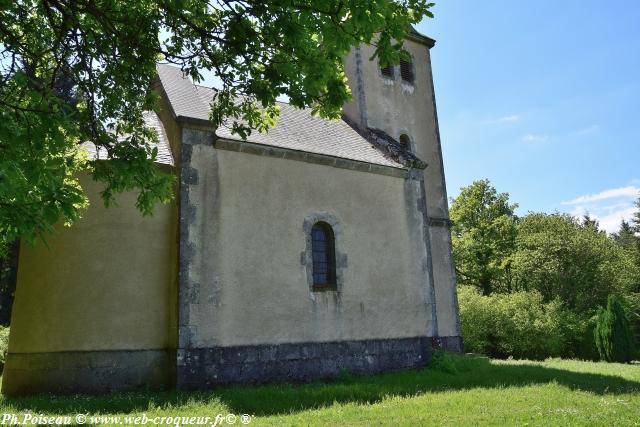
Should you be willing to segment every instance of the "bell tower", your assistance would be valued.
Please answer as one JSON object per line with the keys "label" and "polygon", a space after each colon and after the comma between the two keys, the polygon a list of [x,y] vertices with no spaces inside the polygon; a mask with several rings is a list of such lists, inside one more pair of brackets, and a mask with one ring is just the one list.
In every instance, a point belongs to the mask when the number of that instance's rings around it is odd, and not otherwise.
{"label": "bell tower", "polygon": [[400,64],[382,68],[376,60],[370,61],[375,47],[368,45],[362,45],[351,52],[346,59],[345,66],[354,99],[344,107],[344,113],[350,121],[363,129],[375,129],[383,131],[401,143],[427,164],[423,177],[428,229],[428,250],[432,265],[432,276],[435,293],[438,336],[442,339],[443,346],[460,351],[462,347],[457,302],[455,272],[452,258],[449,213],[435,98],[430,57],[430,50],[435,46],[435,41],[411,28],[403,46],[410,60],[402,60]]}

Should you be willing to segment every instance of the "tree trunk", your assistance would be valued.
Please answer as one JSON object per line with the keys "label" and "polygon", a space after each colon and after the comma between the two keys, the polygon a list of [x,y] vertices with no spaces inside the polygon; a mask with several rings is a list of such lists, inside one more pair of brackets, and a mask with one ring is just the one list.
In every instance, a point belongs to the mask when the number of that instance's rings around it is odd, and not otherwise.
{"label": "tree trunk", "polygon": [[19,241],[15,241],[10,245],[5,258],[0,258],[0,325],[5,326],[9,326],[11,318],[11,311],[16,287],[18,263],[19,245]]}

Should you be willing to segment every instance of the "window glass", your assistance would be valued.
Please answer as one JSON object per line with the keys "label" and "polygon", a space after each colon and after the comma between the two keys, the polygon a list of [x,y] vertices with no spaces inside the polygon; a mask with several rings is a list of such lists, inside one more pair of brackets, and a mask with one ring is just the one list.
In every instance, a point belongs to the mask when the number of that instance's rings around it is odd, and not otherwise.
{"label": "window glass", "polygon": [[311,231],[312,245],[313,277],[314,286],[322,286],[335,285],[335,265],[334,242],[333,232],[330,226],[325,223],[319,222],[314,225]]}

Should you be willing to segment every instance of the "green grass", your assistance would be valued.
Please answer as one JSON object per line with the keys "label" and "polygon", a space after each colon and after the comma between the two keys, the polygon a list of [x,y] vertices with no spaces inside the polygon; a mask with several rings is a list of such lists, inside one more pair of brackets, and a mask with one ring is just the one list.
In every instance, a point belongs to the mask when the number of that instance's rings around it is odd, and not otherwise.
{"label": "green grass", "polygon": [[437,366],[368,377],[343,376],[335,381],[322,383],[223,387],[207,392],[152,392],[118,393],[100,396],[41,396],[14,398],[0,398],[0,413],[15,413],[74,414],[81,413],[111,415],[144,414],[148,417],[165,416],[214,416],[219,413],[252,414],[251,425],[341,425],[392,425],[396,426],[431,425],[586,425],[640,425],[640,365],[628,365],[559,360],[541,362],[519,361],[493,361],[478,357],[456,357],[447,355]]}

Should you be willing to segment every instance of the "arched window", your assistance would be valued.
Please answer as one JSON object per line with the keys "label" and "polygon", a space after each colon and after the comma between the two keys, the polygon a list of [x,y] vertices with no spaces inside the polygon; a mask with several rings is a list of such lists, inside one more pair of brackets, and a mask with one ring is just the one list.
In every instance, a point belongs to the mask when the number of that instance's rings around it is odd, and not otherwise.
{"label": "arched window", "polygon": [[399,141],[403,147],[407,150],[410,150],[411,147],[410,140],[409,136],[405,134],[401,134],[399,138]]}
{"label": "arched window", "polygon": [[335,251],[335,243],[333,230],[330,225],[324,222],[318,222],[313,225],[311,232],[312,249],[313,287],[319,289],[336,289]]}
{"label": "arched window", "polygon": [[389,65],[385,67],[380,67],[381,74],[385,77],[392,79],[394,78],[394,67],[393,65]]}
{"label": "arched window", "polygon": [[409,53],[403,50],[400,62],[400,71],[401,77],[403,81],[412,84],[414,81],[414,75],[413,68],[412,59]]}

